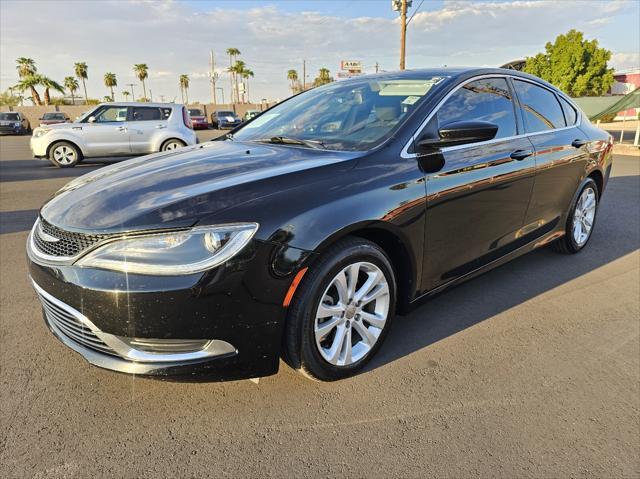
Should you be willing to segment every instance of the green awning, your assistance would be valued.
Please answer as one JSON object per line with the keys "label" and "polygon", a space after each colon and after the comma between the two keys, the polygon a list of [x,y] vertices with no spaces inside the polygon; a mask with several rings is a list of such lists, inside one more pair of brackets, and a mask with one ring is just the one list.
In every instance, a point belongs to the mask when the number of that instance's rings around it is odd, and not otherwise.
{"label": "green awning", "polygon": [[632,108],[640,108],[640,88],[623,96],[580,97],[573,99],[578,106],[585,112],[590,120],[594,121],[609,115],[617,113]]}

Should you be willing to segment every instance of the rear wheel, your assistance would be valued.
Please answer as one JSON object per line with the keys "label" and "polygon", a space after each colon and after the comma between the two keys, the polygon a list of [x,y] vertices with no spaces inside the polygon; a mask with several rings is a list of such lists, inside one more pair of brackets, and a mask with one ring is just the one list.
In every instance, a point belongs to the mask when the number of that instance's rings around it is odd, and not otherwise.
{"label": "rear wheel", "polygon": [[375,244],[365,240],[354,238],[339,242],[319,258],[305,276],[290,307],[286,326],[285,351],[287,363],[310,378],[328,381],[349,377],[362,369],[380,347],[390,327],[395,309],[396,283],[392,267],[385,253]]}
{"label": "rear wheel", "polygon": [[164,142],[161,147],[161,151],[169,151],[184,147],[185,143],[180,140],[176,139],[171,139]]}
{"label": "rear wheel", "polygon": [[71,143],[62,141],[54,144],[49,151],[49,158],[53,165],[60,168],[67,168],[74,167],[81,160],[81,154],[78,148]]}
{"label": "rear wheel", "polygon": [[565,228],[565,235],[552,244],[552,248],[559,253],[568,254],[574,254],[582,250],[588,242],[592,234],[595,223],[599,198],[597,185],[590,177],[582,183],[580,191],[577,197],[572,204]]}

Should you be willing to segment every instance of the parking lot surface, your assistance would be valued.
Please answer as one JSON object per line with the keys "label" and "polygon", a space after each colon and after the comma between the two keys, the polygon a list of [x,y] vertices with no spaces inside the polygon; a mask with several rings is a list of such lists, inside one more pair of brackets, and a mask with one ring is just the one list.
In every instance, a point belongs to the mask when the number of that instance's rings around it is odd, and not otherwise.
{"label": "parking lot surface", "polygon": [[67,181],[112,160],[61,170],[30,158],[27,137],[0,137],[0,478],[115,477],[432,477],[639,477],[640,464],[640,158],[618,155],[590,245],[578,255],[562,256],[543,248],[431,299],[395,323],[383,347],[365,372],[352,379],[334,383],[309,382],[283,365],[279,374],[258,382],[166,382],[118,374],[93,367],[53,337],[47,329],[27,276],[24,249],[25,239],[41,204]]}

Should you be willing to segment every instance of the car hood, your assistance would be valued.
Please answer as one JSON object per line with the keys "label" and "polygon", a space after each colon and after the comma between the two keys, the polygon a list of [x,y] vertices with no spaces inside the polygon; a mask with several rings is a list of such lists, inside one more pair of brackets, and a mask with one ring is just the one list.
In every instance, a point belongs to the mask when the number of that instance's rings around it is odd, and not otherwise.
{"label": "car hood", "polygon": [[[232,141],[215,141],[171,152],[164,152],[137,158],[102,168],[74,180],[61,189],[41,210],[41,216],[51,224],[72,231],[103,233],[191,226],[203,217],[251,200],[290,188],[333,177],[343,169],[351,168],[358,153],[328,151],[297,147]],[[238,217],[238,221],[250,220]]]}
{"label": "car hood", "polygon": [[[39,122],[41,123],[39,124],[46,125],[47,129],[57,130],[60,129],[69,129],[75,127],[83,127],[87,124],[71,122],[73,123],[64,122],[63,120],[44,120]],[[55,123],[46,123],[52,121]]]}

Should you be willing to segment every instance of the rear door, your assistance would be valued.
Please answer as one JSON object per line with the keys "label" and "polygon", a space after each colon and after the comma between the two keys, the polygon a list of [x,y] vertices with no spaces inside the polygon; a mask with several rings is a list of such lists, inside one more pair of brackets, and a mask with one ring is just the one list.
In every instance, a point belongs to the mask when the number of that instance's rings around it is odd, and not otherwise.
{"label": "rear door", "polygon": [[505,77],[472,80],[454,92],[437,111],[435,119],[439,128],[456,121],[476,120],[496,123],[499,127],[496,137],[491,141],[441,148],[444,165],[440,171],[427,175],[427,209],[426,243],[423,283],[429,290],[471,272],[519,247],[523,241],[521,230],[529,202],[534,180],[535,162],[531,142],[524,136],[517,136],[521,130],[516,113],[517,109],[509,83]]}
{"label": "rear door", "polygon": [[130,113],[128,125],[129,129],[129,138],[131,149],[134,154],[144,154],[151,153],[157,150],[158,137],[164,136],[168,126],[168,120],[171,110],[170,108],[165,108],[146,106],[133,106]]}
{"label": "rear door", "polygon": [[543,232],[553,229],[563,217],[568,208],[589,160],[589,155],[587,149],[586,136],[577,126],[578,115],[572,105],[554,92],[537,83],[513,78],[513,85],[520,104],[526,131],[536,151],[536,174],[531,203],[525,221],[528,228],[541,228]]}
{"label": "rear door", "polygon": [[88,156],[95,157],[130,154],[129,139],[129,135],[127,129],[126,118],[128,107],[113,105],[111,106],[103,106],[91,116],[96,120],[93,122],[83,122],[81,129],[78,133],[82,136],[86,146],[86,153]]}

